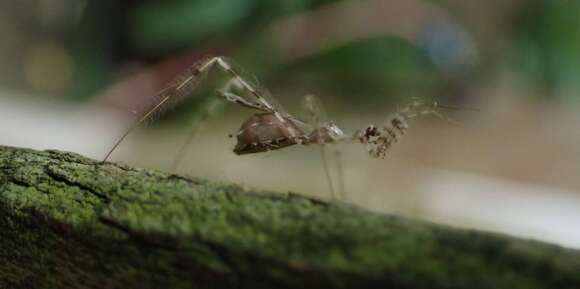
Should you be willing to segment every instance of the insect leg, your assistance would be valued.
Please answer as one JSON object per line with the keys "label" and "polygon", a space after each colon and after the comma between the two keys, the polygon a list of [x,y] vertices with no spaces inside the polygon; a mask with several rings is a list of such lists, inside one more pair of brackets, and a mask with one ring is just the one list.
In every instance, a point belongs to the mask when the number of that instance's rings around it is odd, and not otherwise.
{"label": "insect leg", "polygon": [[105,157],[102,162],[106,162],[110,156],[113,152],[128,135],[142,123],[149,118],[151,114],[152,114],[170,99],[171,96],[165,96],[162,100],[144,115],[133,125],[117,140],[113,146],[107,153]]}
{"label": "insect leg", "polygon": [[[270,103],[266,99],[260,92],[257,88],[252,86],[248,81],[244,80],[240,74],[233,69],[231,64],[223,57],[215,57],[215,63],[223,70],[228,73],[246,90],[255,97],[260,104],[269,112],[273,113],[282,123],[287,123],[287,121],[280,111],[278,111],[274,105]],[[287,125],[288,130],[291,136],[294,138],[298,136],[299,132],[294,129],[292,125]]]}
{"label": "insect leg", "polygon": [[[230,92],[235,85],[240,82],[234,78],[224,84],[222,88],[217,91],[219,98],[213,97],[204,105],[204,109],[199,117],[195,119],[190,131],[185,141],[182,145],[173,161],[170,171],[172,172],[176,172],[182,160],[184,159],[187,149],[201,128],[203,124],[214,112],[222,103],[222,99],[231,102],[238,104],[245,107],[267,112],[268,110],[259,103],[253,103],[231,92]],[[212,58],[212,63],[216,63],[220,58]]]}
{"label": "insect leg", "polygon": [[222,88],[217,90],[217,94],[220,98],[213,98],[209,100],[200,116],[194,120],[194,123],[186,139],[186,140],[180,148],[175,158],[171,167],[171,171],[175,172],[178,168],[186,153],[186,150],[193,140],[205,121],[208,119],[222,102],[221,99],[246,107],[258,110],[264,112],[271,112],[270,108],[266,107],[260,102],[252,102],[232,92],[234,87],[240,86],[245,89],[253,93],[258,93],[253,88],[230,68],[222,57],[214,57],[199,69],[210,69],[216,62],[222,70],[236,75],[222,86]]}
{"label": "insect leg", "polygon": [[415,118],[415,117],[432,115],[453,124],[458,125],[462,125],[461,123],[446,116],[439,112],[437,108],[452,109],[459,109],[461,108],[444,105],[440,105],[436,100],[429,104],[416,100],[414,100],[405,110],[401,112],[407,119]]}
{"label": "insect leg", "polygon": [[[331,175],[328,157],[327,158],[326,142],[330,142],[334,140],[330,136],[330,126],[323,121],[326,121],[326,116],[324,108],[320,100],[315,95],[305,95],[303,99],[303,108],[307,111],[310,124],[313,128],[313,132],[309,141],[317,143],[320,147],[321,158],[332,199],[336,199],[337,197],[336,191],[334,187]],[[336,167],[339,172],[339,178],[341,177],[340,172],[341,168]],[[339,179],[339,184],[343,181]]]}
{"label": "insect leg", "polygon": [[254,103],[247,100],[233,93],[226,91],[217,91],[218,95],[227,101],[232,102],[245,107],[255,109],[264,112],[269,112],[269,110],[259,103]]}
{"label": "insect leg", "polygon": [[230,74],[242,87],[248,91],[265,107],[270,111],[275,112],[274,106],[267,101],[258,91],[258,90],[241,77],[239,73],[236,72],[228,62],[222,57],[214,57],[215,61],[221,69]]}
{"label": "insect leg", "polygon": [[326,177],[329,188],[331,194],[331,198],[334,200],[336,199],[336,195],[331,176],[327,158],[326,155],[326,147],[323,143],[320,146],[321,157]]}
{"label": "insect leg", "polygon": [[193,140],[201,129],[203,125],[219,108],[222,104],[221,99],[213,97],[209,99],[209,102],[204,105],[204,108],[200,115],[195,119],[185,141],[180,148],[178,152],[171,165],[170,172],[175,173],[178,169],[187,152],[187,148],[191,144]]}
{"label": "insect leg", "polygon": [[338,194],[340,199],[345,200],[346,198],[345,181],[343,168],[342,163],[342,154],[340,150],[339,149],[335,149],[334,153],[337,164],[338,180]]}
{"label": "insect leg", "polygon": [[153,98],[156,101],[150,109],[146,110],[144,114],[119,138],[108,152],[102,162],[106,162],[114,151],[130,133],[147,120],[152,118],[160,111],[172,101],[178,101],[183,97],[190,95],[200,82],[204,79],[208,72],[213,66],[215,62],[215,57],[208,60],[206,59],[196,62],[178,75],[164,88],[156,94]]}

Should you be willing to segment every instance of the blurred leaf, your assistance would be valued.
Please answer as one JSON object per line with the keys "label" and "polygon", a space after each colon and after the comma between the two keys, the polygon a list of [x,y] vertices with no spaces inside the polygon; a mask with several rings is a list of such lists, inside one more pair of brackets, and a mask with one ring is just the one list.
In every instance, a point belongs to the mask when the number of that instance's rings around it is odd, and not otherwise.
{"label": "blurred leaf", "polygon": [[517,17],[516,30],[513,49],[509,51],[508,57],[512,66],[529,80],[530,84],[547,88],[558,91],[575,91],[566,95],[578,98],[576,92],[580,87],[580,38],[580,18],[578,14],[580,10],[580,1],[533,1],[520,11]]}
{"label": "blurred leaf", "polygon": [[329,4],[342,1],[343,0],[302,0],[282,1],[260,0],[256,0],[257,20],[262,21],[269,20],[277,18],[283,16],[285,16],[310,10]]}
{"label": "blurred leaf", "polygon": [[[66,95],[69,99],[78,100],[85,100],[93,96],[98,91],[109,84],[113,76],[113,71],[114,67],[113,58],[114,50],[111,44],[115,38],[114,26],[118,25],[119,17],[111,12],[119,10],[117,1],[109,0],[88,2],[87,11],[89,11],[78,25],[71,29],[68,41],[68,45],[71,49],[74,63],[72,84],[68,89]],[[111,19],[107,21],[102,20],[110,17]]]}
{"label": "blurred leaf", "polygon": [[[320,84],[324,86],[335,94],[355,98],[359,101],[361,96],[366,97],[372,103],[387,101],[393,97],[426,96],[436,83],[440,80],[434,66],[423,51],[411,43],[398,38],[390,37],[384,37],[357,41],[323,51],[300,62],[298,66],[303,69],[311,71],[305,73],[317,78]],[[312,73],[318,74],[313,76]]]}
{"label": "blurred leaf", "polygon": [[134,45],[139,50],[150,52],[163,52],[191,46],[213,35],[228,32],[228,30],[235,30],[236,26],[249,16],[253,8],[253,1],[249,0],[230,1],[226,0],[180,0],[176,1],[149,1],[140,6],[134,11],[130,20],[130,34]]}

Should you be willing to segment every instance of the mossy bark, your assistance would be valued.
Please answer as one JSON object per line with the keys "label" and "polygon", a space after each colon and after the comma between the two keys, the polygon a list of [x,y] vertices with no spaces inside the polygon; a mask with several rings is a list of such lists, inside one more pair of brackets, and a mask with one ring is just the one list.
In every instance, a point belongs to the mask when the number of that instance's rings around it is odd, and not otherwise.
{"label": "mossy bark", "polygon": [[551,245],[494,234],[450,228],[400,217],[377,214],[339,203],[330,203],[295,195],[248,191],[236,185],[217,183],[112,163],[103,164],[71,153],[0,147],[0,288],[560,288],[580,288],[580,252]]}

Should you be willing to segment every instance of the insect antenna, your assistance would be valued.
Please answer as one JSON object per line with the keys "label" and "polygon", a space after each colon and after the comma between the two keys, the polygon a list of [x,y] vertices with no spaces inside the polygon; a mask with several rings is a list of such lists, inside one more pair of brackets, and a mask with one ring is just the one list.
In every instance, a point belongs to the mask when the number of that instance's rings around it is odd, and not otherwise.
{"label": "insect antenna", "polygon": [[480,109],[476,108],[468,107],[454,106],[448,105],[444,105],[439,103],[435,103],[437,104],[436,107],[439,108],[447,109],[452,110],[467,110],[476,112],[480,112]]}
{"label": "insect antenna", "polygon": [[480,110],[476,108],[467,107],[453,106],[449,105],[441,104],[435,101],[433,103],[422,112],[421,111],[422,115],[429,115],[429,114],[433,115],[450,123],[456,125],[463,127],[465,125],[464,124],[444,115],[437,111],[437,109],[458,110],[467,110],[477,112],[481,111]]}

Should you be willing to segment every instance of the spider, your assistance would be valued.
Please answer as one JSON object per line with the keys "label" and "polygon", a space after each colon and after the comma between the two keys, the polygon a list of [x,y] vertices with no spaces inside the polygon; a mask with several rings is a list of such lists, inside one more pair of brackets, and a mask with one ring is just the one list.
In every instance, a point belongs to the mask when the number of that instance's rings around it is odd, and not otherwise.
{"label": "spider", "polygon": [[[370,125],[351,134],[346,134],[334,122],[323,119],[323,107],[317,97],[310,95],[304,96],[304,105],[309,115],[310,121],[304,121],[286,112],[273,103],[273,99],[266,90],[252,84],[233,68],[232,62],[221,56],[200,59],[181,73],[163,89],[154,96],[153,105],[145,110],[141,117],[119,138],[106,155],[103,162],[107,161],[113,152],[134,129],[144,122],[152,118],[172,103],[176,104],[183,98],[191,94],[213,68],[217,68],[229,75],[230,79],[217,92],[218,97],[209,102],[205,110],[192,129],[186,141],[179,151],[172,167],[176,170],[184,154],[186,148],[194,137],[201,123],[209,116],[217,104],[216,100],[224,100],[254,110],[254,114],[244,121],[236,135],[237,143],[233,151],[237,155],[251,154],[282,149],[294,145],[310,145],[315,144],[321,147],[322,158],[327,179],[333,199],[335,194],[329,171],[324,147],[328,144],[345,143],[360,143],[364,145],[371,156],[375,158],[385,158],[391,148],[405,133],[409,126],[409,120],[421,116],[431,115],[451,121],[438,112],[437,108],[454,108],[415,98],[389,118],[380,126]],[[248,98],[235,93],[241,90],[252,96]]]}

